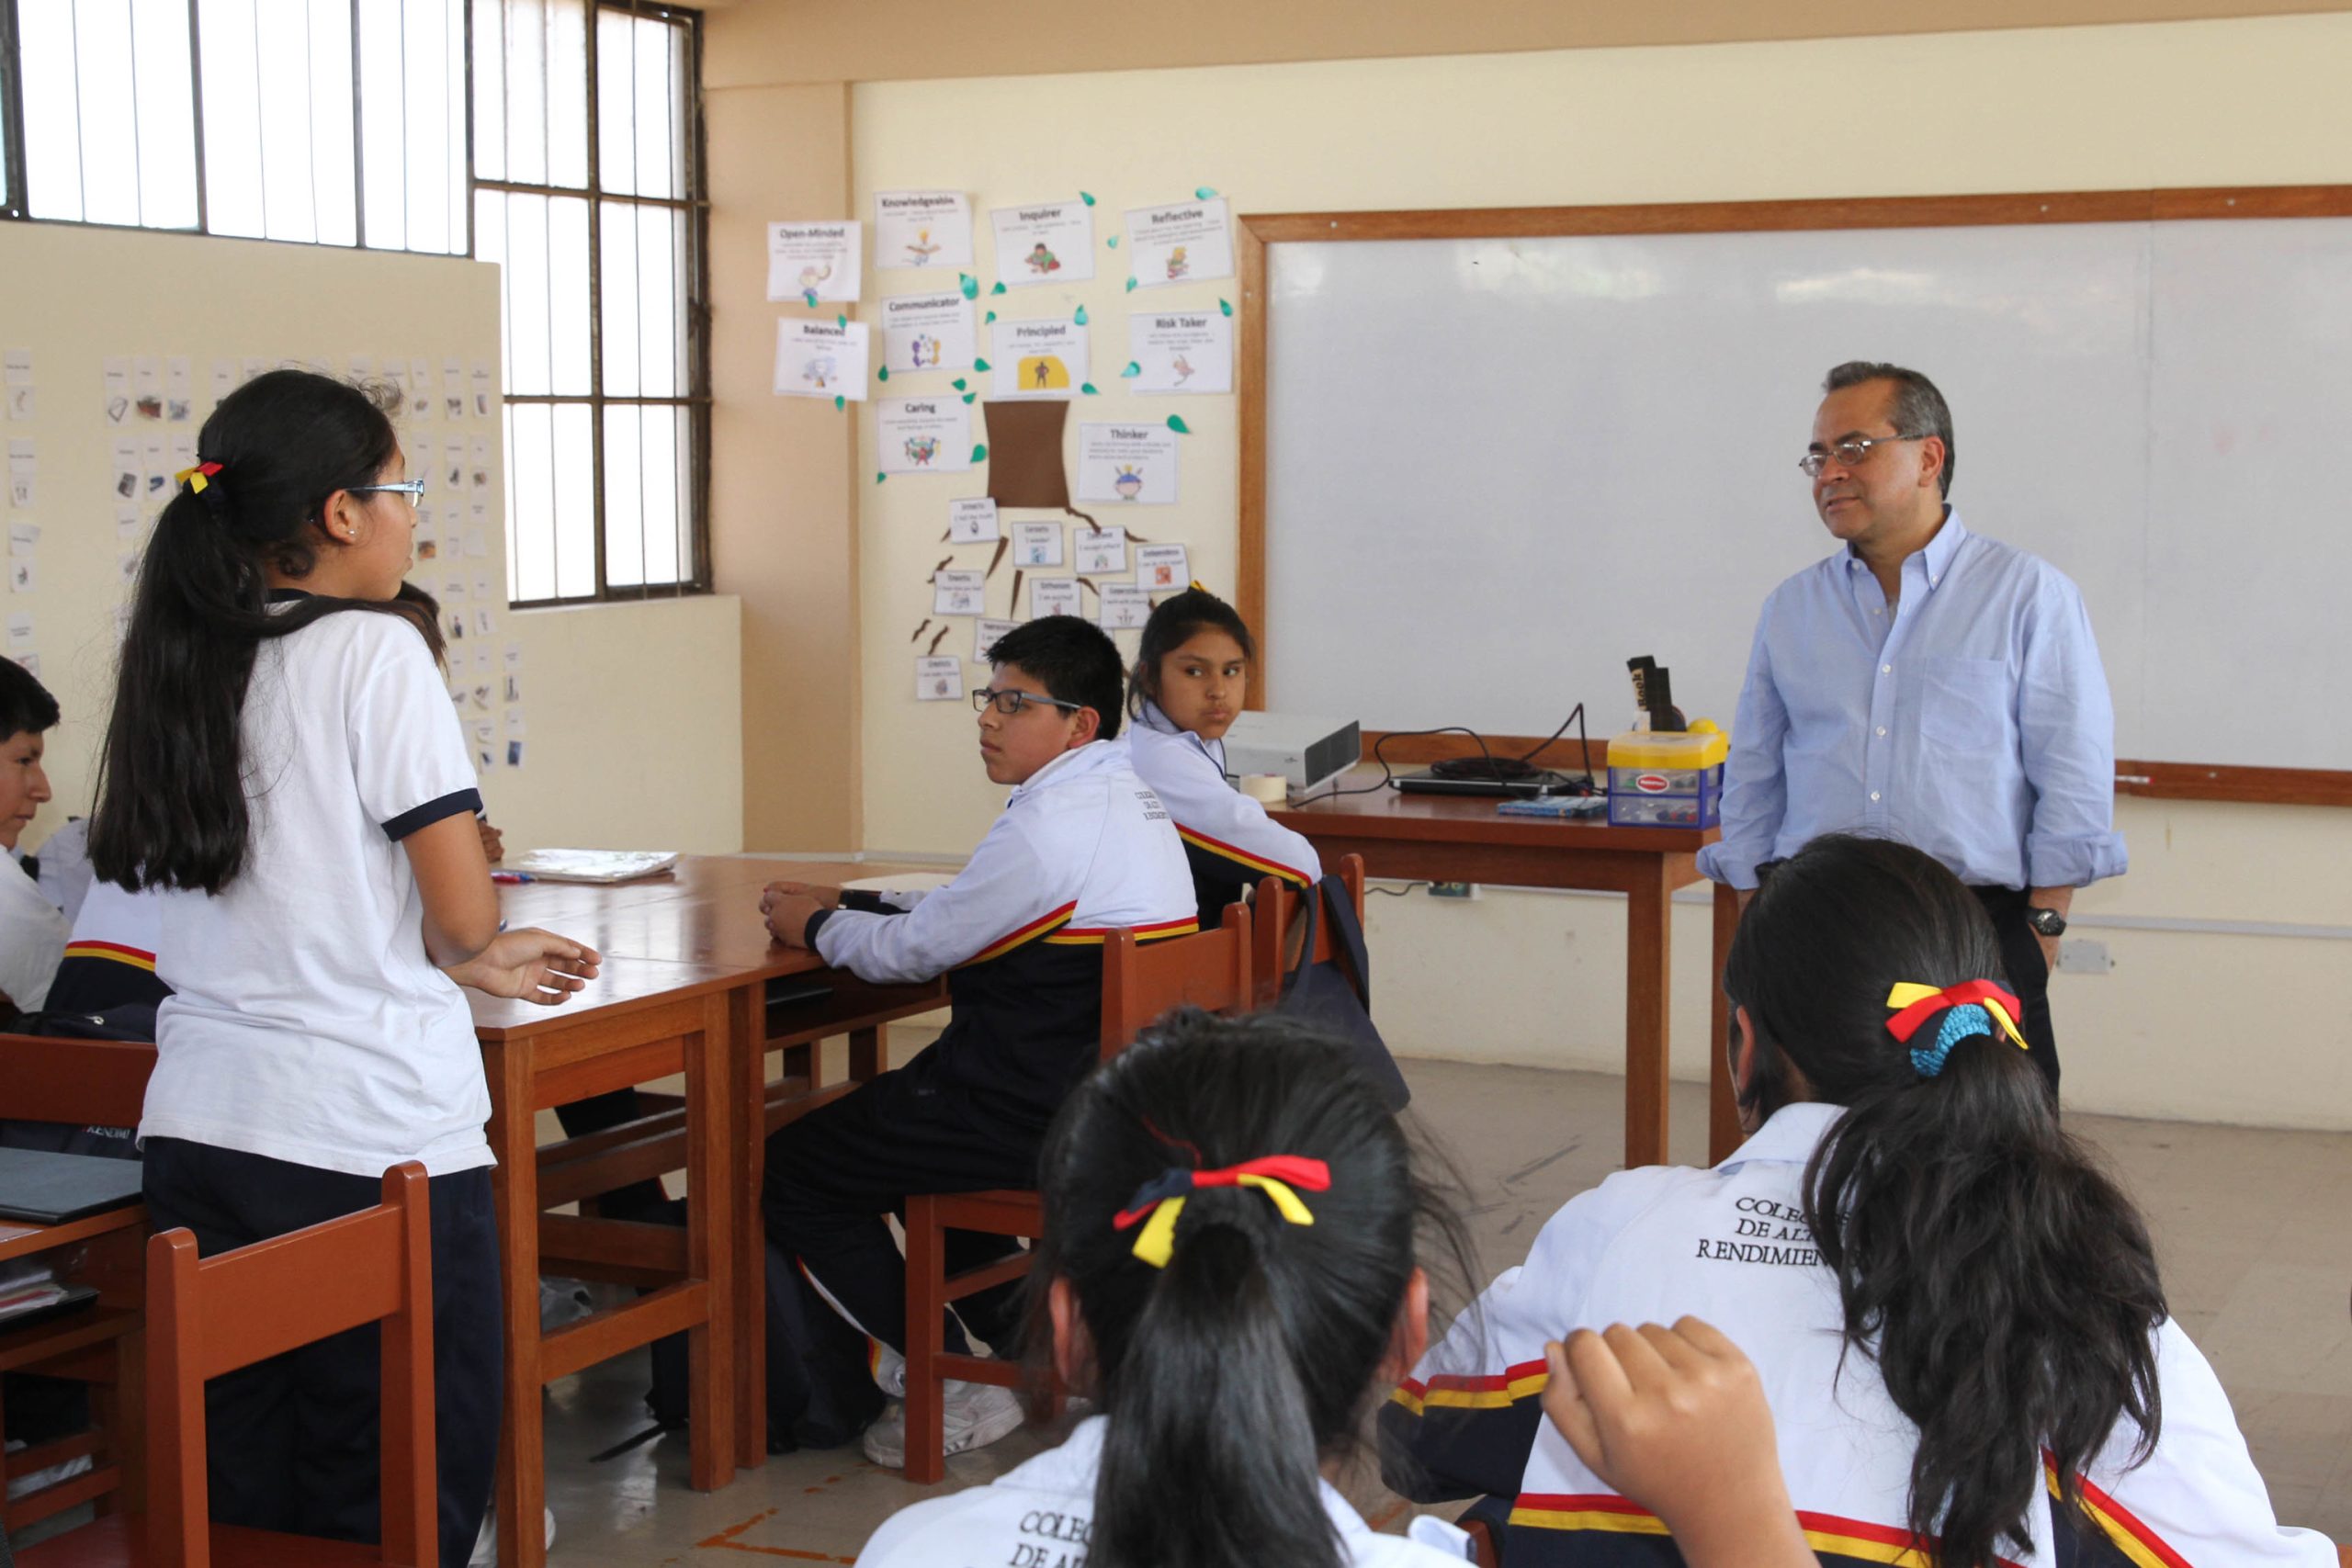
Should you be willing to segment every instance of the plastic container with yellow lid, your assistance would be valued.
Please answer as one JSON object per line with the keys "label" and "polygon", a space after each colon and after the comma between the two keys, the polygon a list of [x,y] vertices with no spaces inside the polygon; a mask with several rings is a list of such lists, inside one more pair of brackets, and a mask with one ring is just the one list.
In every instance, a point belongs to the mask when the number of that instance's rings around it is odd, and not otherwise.
{"label": "plastic container with yellow lid", "polygon": [[1608,745],[1609,818],[1611,825],[1702,829],[1717,825],[1728,737],[1711,721],[1699,718],[1684,732],[1632,731],[1614,736]]}

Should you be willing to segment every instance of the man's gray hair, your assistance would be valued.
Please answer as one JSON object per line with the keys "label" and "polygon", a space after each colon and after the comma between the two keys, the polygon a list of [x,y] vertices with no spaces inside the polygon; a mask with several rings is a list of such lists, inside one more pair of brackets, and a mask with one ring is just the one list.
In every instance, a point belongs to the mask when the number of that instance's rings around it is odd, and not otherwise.
{"label": "man's gray hair", "polygon": [[1891,418],[1898,434],[1907,436],[1936,435],[1943,444],[1945,456],[1939,476],[1940,493],[1948,498],[1956,461],[1951,419],[1947,401],[1930,379],[1919,372],[1883,362],[1849,361],[1830,369],[1824,382],[1824,392],[1832,392],[1873,380],[1886,380],[1894,384],[1895,395]]}

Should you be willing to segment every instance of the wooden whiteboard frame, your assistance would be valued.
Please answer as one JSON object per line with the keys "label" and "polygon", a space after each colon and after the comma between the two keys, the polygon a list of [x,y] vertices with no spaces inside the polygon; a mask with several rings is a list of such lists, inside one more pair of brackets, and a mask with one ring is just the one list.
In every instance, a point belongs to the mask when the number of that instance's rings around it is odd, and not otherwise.
{"label": "wooden whiteboard frame", "polygon": [[[1243,215],[1238,218],[1242,307],[1238,345],[1238,529],[1237,606],[1258,637],[1261,678],[1252,683],[1249,706],[1261,706],[1264,671],[1281,630],[1266,624],[1268,254],[1271,246],[1288,243],[1510,238],[2158,221],[2196,220],[2352,217],[2352,186],[2296,186],[1674,204]],[[2137,796],[2352,807],[2352,771],[2227,766],[2118,759],[2116,793]],[[1474,753],[1477,748],[1455,737],[1433,739],[1389,750],[1396,761]],[[1526,751],[1540,737],[1487,737],[1496,750]]]}

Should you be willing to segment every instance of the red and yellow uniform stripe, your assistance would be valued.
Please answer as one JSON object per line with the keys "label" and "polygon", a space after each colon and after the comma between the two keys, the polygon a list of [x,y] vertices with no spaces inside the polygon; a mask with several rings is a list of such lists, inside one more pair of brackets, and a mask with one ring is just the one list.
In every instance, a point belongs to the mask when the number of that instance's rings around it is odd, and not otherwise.
{"label": "red and yellow uniform stripe", "polygon": [[[1513,1528],[1651,1536],[1666,1536],[1667,1527],[1653,1514],[1619,1495],[1522,1494],[1509,1517]],[[1893,1568],[1932,1568],[1925,1541],[1906,1529],[1799,1509],[1795,1517],[1814,1551],[1849,1561],[1888,1564]],[[2003,1559],[2003,1568],[2018,1568]]]}
{"label": "red and yellow uniform stripe", "polygon": [[1053,945],[1102,945],[1114,929],[1132,929],[1138,942],[1145,943],[1197,933],[1200,923],[1195,916],[1125,928],[1068,928],[1046,936],[1045,941]]}
{"label": "red and yellow uniform stripe", "polygon": [[1426,1382],[1408,1378],[1392,1392],[1391,1400],[1419,1416],[1430,1408],[1454,1409],[1502,1409],[1526,1398],[1540,1395],[1549,1382],[1546,1362],[1535,1360],[1509,1366],[1499,1374],[1474,1376],[1439,1375]]}
{"label": "red and yellow uniform stripe", "polygon": [[989,944],[965,962],[965,965],[977,964],[996,959],[1065,925],[1074,913],[1076,904],[1072,900]]}
{"label": "red and yellow uniform stripe", "polygon": [[1271,861],[1180,824],[1176,828],[1184,841],[1211,854],[1266,874],[1278,876],[1303,889],[1310,880],[1302,871]]}
{"label": "red and yellow uniform stripe", "polygon": [[91,958],[120,963],[152,974],[155,970],[156,963],[153,953],[125,945],[93,940],[71,942],[64,950],[64,958]]}
{"label": "red and yellow uniform stripe", "polygon": [[[2192,1568],[2190,1562],[2133,1513],[2087,1480],[2078,1477],[2085,1510],[2123,1558],[2137,1568]],[[2061,1496],[2055,1472],[2045,1457],[2045,1481],[2053,1498]]]}

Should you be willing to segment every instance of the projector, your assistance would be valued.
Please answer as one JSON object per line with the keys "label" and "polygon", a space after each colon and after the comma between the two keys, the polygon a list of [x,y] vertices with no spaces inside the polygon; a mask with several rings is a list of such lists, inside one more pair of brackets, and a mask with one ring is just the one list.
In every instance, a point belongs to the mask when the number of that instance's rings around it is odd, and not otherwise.
{"label": "projector", "polygon": [[1361,761],[1361,733],[1358,722],[1245,710],[1237,716],[1224,737],[1227,768],[1238,778],[1258,773],[1283,776],[1293,795],[1304,795],[1320,787]]}

